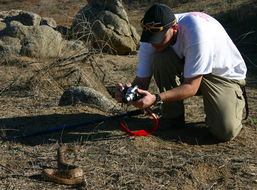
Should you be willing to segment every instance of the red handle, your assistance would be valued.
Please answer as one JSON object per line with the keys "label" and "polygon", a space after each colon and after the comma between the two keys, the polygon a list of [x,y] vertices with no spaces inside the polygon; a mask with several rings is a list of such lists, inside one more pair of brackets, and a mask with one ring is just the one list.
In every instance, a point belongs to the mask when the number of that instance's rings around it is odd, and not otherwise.
{"label": "red handle", "polygon": [[135,136],[144,136],[153,134],[157,129],[158,127],[158,119],[154,113],[152,113],[152,111],[148,108],[147,110],[146,108],[147,113],[154,119],[154,124],[152,128],[144,130],[134,131],[130,131],[127,126],[120,121],[119,122],[120,126],[128,135]]}

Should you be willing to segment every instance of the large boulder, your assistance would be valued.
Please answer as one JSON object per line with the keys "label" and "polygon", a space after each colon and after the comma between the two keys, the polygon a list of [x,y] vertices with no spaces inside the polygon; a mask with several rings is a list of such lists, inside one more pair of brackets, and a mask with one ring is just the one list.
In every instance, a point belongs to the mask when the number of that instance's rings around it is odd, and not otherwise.
{"label": "large boulder", "polygon": [[38,15],[34,13],[20,10],[11,10],[9,11],[4,11],[0,12],[0,60],[5,60],[13,57],[20,56],[34,57],[38,58],[49,57],[66,57],[74,54],[81,51],[82,49],[86,49],[84,45],[78,41],[74,42],[68,41],[63,38],[60,32],[56,30],[57,25],[54,19],[50,18],[45,18]]}
{"label": "large boulder", "polygon": [[95,47],[105,50],[109,52],[120,54],[128,54],[132,52],[137,50],[139,43],[139,36],[136,31],[134,27],[130,23],[127,14],[122,4],[122,0],[88,0],[88,5],[81,9],[74,19],[72,25],[71,29],[74,36],[82,38],[87,41],[90,40]]}
{"label": "large boulder", "polygon": [[5,36],[9,36],[20,40],[20,55],[24,56],[33,57],[55,57],[60,56],[61,51],[63,47],[63,40],[61,34],[52,28],[45,25],[26,26],[21,23],[16,21],[11,21],[13,22],[9,23],[9,27],[5,29]]}
{"label": "large boulder", "polygon": [[103,111],[112,113],[120,111],[121,109],[119,106],[110,99],[109,100],[106,96],[90,87],[71,87],[64,92],[60,99],[59,104],[61,106],[74,105],[79,104],[83,104],[97,108]]}

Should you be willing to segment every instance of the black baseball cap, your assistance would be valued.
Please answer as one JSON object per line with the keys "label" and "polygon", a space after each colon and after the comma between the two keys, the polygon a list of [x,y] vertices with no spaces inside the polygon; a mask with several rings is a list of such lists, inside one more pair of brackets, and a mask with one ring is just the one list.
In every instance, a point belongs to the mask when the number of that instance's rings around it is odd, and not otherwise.
{"label": "black baseball cap", "polygon": [[163,39],[168,29],[173,26],[176,22],[176,18],[173,12],[167,5],[159,3],[156,3],[150,7],[146,12],[142,20],[141,19],[141,24],[142,24],[147,27],[147,26],[151,27],[164,27],[164,30],[163,30],[159,32],[152,32],[148,30],[143,30],[140,41],[143,42],[156,43],[160,43]]}

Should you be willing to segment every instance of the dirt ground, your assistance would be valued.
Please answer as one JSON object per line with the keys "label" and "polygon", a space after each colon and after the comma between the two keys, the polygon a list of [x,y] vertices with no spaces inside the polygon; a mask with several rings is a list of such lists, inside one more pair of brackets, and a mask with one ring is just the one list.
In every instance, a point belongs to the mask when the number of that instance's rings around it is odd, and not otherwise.
{"label": "dirt ground", "polygon": [[[142,137],[130,137],[120,130],[117,120],[111,120],[64,130],[58,132],[18,139],[11,141],[0,140],[0,189],[124,189],[154,189],[180,190],[240,189],[257,189],[257,105],[257,55],[256,50],[257,44],[256,25],[246,26],[239,29],[231,24],[230,33],[245,58],[248,67],[247,82],[247,90],[250,113],[239,136],[230,142],[221,143],[216,141],[209,133],[204,121],[203,103],[200,97],[193,97],[185,100],[187,128],[166,132],[156,131],[153,135]],[[28,134],[42,130],[86,121],[113,115],[85,105],[66,106],[64,107],[58,106],[60,97],[67,86],[67,80],[60,79],[58,71],[40,72],[47,66],[56,60],[40,60],[25,58],[21,58],[0,65],[0,129],[1,137]],[[94,55],[94,64],[80,60],[69,65],[89,74],[95,74],[99,81],[98,85],[110,89],[119,82],[127,82],[132,80],[134,75],[137,61],[136,55],[119,56],[115,55]],[[43,16],[53,17],[60,24],[69,26],[73,16],[84,6],[84,2],[64,0],[38,1],[34,0],[18,1],[5,0],[0,2],[0,11],[15,8],[32,11]],[[80,148],[75,164],[82,168],[84,172],[84,184],[79,186],[69,186],[57,184],[44,179],[41,174],[44,168],[57,167],[56,156],[56,150],[61,145]],[[148,115],[141,115],[136,117],[120,119],[132,129],[150,128],[154,122]],[[129,8],[128,13],[132,21],[136,23],[136,19],[143,14],[141,9]],[[156,90],[153,83],[150,90]]]}

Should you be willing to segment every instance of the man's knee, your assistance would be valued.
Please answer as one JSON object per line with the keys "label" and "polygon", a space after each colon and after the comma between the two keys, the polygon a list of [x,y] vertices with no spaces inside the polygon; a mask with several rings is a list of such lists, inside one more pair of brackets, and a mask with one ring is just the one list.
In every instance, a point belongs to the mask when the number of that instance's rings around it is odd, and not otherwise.
{"label": "man's knee", "polygon": [[215,137],[221,141],[229,141],[235,138],[240,132],[242,128],[242,123],[238,121],[236,122],[228,120],[225,120],[215,124],[211,124],[209,127],[210,131]]}

